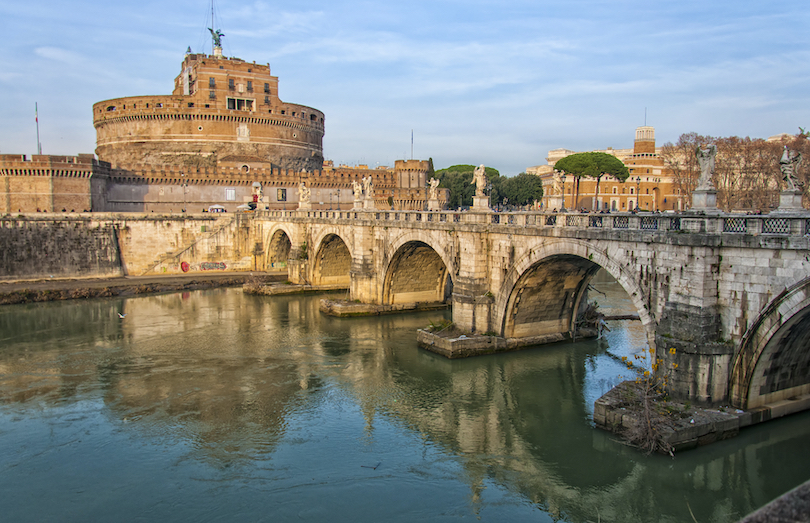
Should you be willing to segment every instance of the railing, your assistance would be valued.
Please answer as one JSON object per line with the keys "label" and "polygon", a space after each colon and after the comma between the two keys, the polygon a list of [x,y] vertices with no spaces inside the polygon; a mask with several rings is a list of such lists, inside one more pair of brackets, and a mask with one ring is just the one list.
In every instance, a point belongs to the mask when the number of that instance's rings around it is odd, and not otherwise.
{"label": "railing", "polygon": [[638,214],[624,213],[552,213],[525,211],[519,212],[491,212],[459,211],[382,210],[322,211],[273,210],[266,212],[268,216],[282,218],[310,218],[378,221],[407,223],[423,227],[428,226],[465,224],[483,226],[538,229],[565,228],[573,229],[626,230],[648,231],[663,234],[672,231],[685,233],[694,232],[713,234],[788,236],[810,237],[810,219],[800,214],[781,216],[754,215],[748,216],[720,214],[714,215],[704,215],[684,213],[680,215],[643,213]]}

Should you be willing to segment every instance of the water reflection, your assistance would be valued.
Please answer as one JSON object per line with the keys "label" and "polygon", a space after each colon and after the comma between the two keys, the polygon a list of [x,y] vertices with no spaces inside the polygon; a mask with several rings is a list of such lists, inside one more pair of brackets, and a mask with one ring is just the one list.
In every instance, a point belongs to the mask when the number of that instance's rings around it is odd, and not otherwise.
{"label": "water reflection", "polygon": [[[591,402],[615,382],[622,368],[615,360],[644,346],[644,333],[631,323],[616,324],[606,340],[559,344],[521,352],[453,361],[416,348],[414,330],[442,313],[340,319],[320,315],[316,297],[276,298],[243,296],[237,289],[134,298],[0,307],[0,392],[5,449],[0,452],[0,486],[21,493],[44,488],[51,493],[61,485],[51,472],[70,463],[101,462],[92,474],[73,479],[91,493],[105,488],[96,481],[123,482],[144,474],[138,492],[156,499],[147,517],[183,519],[216,513],[260,519],[268,500],[278,504],[280,515],[300,519],[432,518],[548,518],[570,521],[688,521],[692,510],[699,521],[732,521],[807,478],[810,460],[803,451],[810,431],[810,418],[805,414],[746,431],[739,438],[671,458],[641,456],[590,425]],[[91,506],[90,496],[70,491],[54,498],[55,505]],[[97,494],[92,504],[101,520],[121,509],[121,499],[99,501]],[[234,494],[246,487],[263,491],[262,501]],[[230,494],[225,502],[211,507],[211,491]],[[9,495],[0,508],[26,513]],[[150,492],[149,480],[170,487]],[[61,437],[80,443],[58,446]],[[47,438],[38,419],[51,431]],[[125,458],[134,452],[142,461]]]}

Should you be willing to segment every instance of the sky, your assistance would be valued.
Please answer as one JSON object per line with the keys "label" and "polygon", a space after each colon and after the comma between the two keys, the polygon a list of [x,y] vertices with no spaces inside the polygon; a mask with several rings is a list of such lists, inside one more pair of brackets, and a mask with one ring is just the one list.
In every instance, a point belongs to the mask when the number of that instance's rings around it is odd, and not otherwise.
{"label": "sky", "polygon": [[[636,126],[654,125],[657,143],[675,142],[682,133],[760,138],[810,127],[810,9],[806,1],[604,0],[443,0],[394,2],[371,0],[299,0],[295,2],[215,0],[216,27],[223,32],[223,54],[270,65],[272,74],[278,77],[281,100],[310,106],[325,112],[324,157],[338,163],[393,166],[396,159],[433,159],[436,170],[456,164],[484,164],[509,177],[543,163],[550,149],[588,150],[632,147]],[[95,151],[92,103],[122,96],[170,94],[186,49],[210,53],[211,0],[116,2],[96,0],[0,0],[0,28],[4,49],[0,80],[0,154],[36,153],[35,107],[37,103],[43,154],[75,154]]]}

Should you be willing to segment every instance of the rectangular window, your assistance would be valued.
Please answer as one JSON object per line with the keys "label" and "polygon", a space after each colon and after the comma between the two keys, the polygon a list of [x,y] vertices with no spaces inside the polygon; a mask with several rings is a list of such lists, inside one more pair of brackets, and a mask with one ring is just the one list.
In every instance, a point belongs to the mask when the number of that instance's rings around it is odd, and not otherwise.
{"label": "rectangular window", "polygon": [[254,111],[254,100],[249,99],[233,98],[228,97],[227,100],[227,108],[231,110]]}
{"label": "rectangular window", "polygon": [[215,91],[209,91],[209,99],[216,99],[216,95]]}
{"label": "rectangular window", "polygon": [[225,189],[225,197],[226,201],[235,201],[236,198],[235,193],[235,189],[234,189],[229,188]]}
{"label": "rectangular window", "polygon": [[253,84],[251,80],[248,80],[247,83],[247,91],[252,92],[253,90]]}
{"label": "rectangular window", "polygon": [[228,80],[229,84],[229,89],[233,90],[235,87],[234,79],[230,79]]}
{"label": "rectangular window", "polygon": [[265,83],[264,86],[264,92],[268,94],[270,94],[270,88],[269,83]]}
{"label": "rectangular window", "polygon": [[264,98],[264,102],[267,106],[268,104],[269,106],[270,102],[269,96],[265,96]]}
{"label": "rectangular window", "polygon": [[278,189],[277,192],[277,201],[286,201],[287,197],[286,189]]}
{"label": "rectangular window", "polygon": [[215,78],[211,77],[209,79],[209,88],[216,88],[216,85]]}

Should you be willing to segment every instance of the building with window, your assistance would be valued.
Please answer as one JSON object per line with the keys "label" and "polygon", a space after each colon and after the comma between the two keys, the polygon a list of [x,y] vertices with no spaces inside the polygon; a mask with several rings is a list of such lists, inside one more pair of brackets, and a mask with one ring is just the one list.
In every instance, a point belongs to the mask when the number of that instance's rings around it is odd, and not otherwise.
{"label": "building with window", "polygon": [[544,194],[540,206],[546,210],[562,209],[608,210],[622,212],[632,211],[637,208],[643,211],[683,210],[683,200],[677,187],[671,170],[665,166],[660,154],[660,148],[656,147],[654,127],[645,126],[637,128],[633,149],[617,149],[609,148],[597,151],[613,155],[622,161],[628,168],[630,175],[625,181],[618,180],[611,176],[602,177],[597,187],[597,179],[586,177],[581,178],[577,189],[575,177],[567,176],[564,181],[559,175],[555,176],[553,166],[559,160],[576,152],[568,149],[557,149],[549,151],[546,164],[528,168],[525,172],[540,176],[543,181]]}

